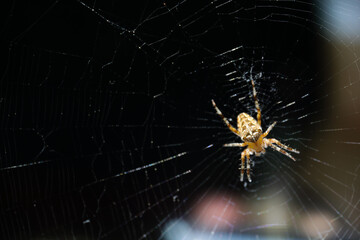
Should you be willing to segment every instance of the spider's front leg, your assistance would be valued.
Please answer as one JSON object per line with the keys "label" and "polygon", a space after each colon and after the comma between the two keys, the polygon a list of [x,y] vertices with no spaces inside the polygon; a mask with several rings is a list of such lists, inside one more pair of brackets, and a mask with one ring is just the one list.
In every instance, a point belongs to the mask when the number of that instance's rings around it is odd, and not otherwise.
{"label": "spider's front leg", "polygon": [[251,182],[250,169],[250,153],[249,149],[245,149],[241,154],[241,168],[238,169],[241,171],[240,177],[240,181],[243,182],[244,175],[245,169],[245,156],[247,160],[247,177],[249,182]]}
{"label": "spider's front leg", "polygon": [[299,151],[295,149],[285,145],[281,143],[281,142],[274,138],[272,138],[267,140],[271,141],[270,142],[275,144],[284,149],[298,154],[300,153]]}
{"label": "spider's front leg", "polygon": [[265,139],[263,140],[267,141],[267,145],[277,151],[280,152],[290,158],[294,161],[296,161],[296,159],[291,155],[287,152],[276,145],[274,144],[279,144],[279,143],[283,146],[290,151],[297,153],[299,153],[300,152],[296,150],[288,147],[282,144],[276,140],[274,142],[274,139]]}
{"label": "spider's front leg", "polygon": [[249,149],[244,150],[246,151],[247,163],[247,177],[249,182],[252,182],[250,174],[250,153]]}
{"label": "spider's front leg", "polygon": [[243,182],[244,170],[245,161],[246,151],[248,150],[244,150],[241,154],[241,168],[238,169],[241,171],[240,177],[240,181]]}

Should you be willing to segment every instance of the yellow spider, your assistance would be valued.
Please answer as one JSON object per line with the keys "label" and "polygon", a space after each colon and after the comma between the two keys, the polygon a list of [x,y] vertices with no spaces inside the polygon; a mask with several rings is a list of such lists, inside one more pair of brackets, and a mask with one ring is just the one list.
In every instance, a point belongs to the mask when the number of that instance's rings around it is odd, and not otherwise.
{"label": "yellow spider", "polygon": [[272,123],[264,133],[262,132],[261,123],[261,112],[257,97],[255,86],[253,79],[251,79],[256,110],[257,110],[257,121],[247,113],[240,113],[237,117],[237,129],[232,126],[229,122],[223,115],[212,99],[212,103],[217,113],[223,120],[229,129],[235,134],[240,137],[243,143],[232,143],[224,144],[225,147],[247,147],[241,154],[241,168],[238,169],[241,170],[240,181],[243,182],[244,171],[245,155],[247,159],[247,177],[249,182],[251,182],[250,171],[250,155],[254,154],[258,156],[265,153],[267,147],[270,147],[277,151],[278,151],[295,161],[295,158],[285,151],[283,149],[290,151],[290,152],[299,153],[299,151],[295,149],[289,147],[283,144],[277,140],[273,138],[269,139],[265,138],[276,124],[276,122]]}

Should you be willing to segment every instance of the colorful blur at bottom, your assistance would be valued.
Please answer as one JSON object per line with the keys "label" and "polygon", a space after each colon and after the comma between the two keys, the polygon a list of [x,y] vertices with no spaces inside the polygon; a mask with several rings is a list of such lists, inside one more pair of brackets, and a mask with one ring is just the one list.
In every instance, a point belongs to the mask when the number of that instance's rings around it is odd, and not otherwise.
{"label": "colorful blur at bottom", "polygon": [[[326,212],[316,211],[299,214],[298,218],[289,219],[287,206],[279,207],[276,202],[286,199],[280,197],[267,201],[263,206],[259,206],[246,204],[234,194],[218,193],[207,193],[206,197],[196,200],[191,209],[191,213],[189,219],[174,219],[170,221],[163,230],[163,235],[166,240],[180,240],[194,239],[198,240],[207,239],[221,240],[224,239],[231,240],[264,239],[268,240],[279,239],[317,239],[322,236],[326,232],[328,232],[327,238],[332,239],[339,228],[340,227],[331,220],[335,218]],[[300,229],[295,230],[290,224],[295,220]],[[256,212],[255,214],[253,209],[267,209],[266,212]],[[255,225],[257,227],[250,227]],[[274,207],[271,207],[272,203]]]}

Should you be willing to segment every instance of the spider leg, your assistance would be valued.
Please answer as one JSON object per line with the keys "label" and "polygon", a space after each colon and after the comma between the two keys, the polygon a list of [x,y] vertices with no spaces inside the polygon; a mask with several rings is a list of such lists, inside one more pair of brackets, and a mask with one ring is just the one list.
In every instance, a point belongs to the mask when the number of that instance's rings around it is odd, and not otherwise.
{"label": "spider leg", "polygon": [[240,132],[230,124],[228,120],[225,118],[220,110],[216,105],[214,101],[215,100],[211,100],[214,107],[217,113],[223,120],[229,129],[235,134],[239,136],[240,136]]}
{"label": "spider leg", "polygon": [[240,181],[243,182],[244,172],[245,159],[246,153],[247,150],[244,150],[241,154],[241,168],[238,169],[241,171],[240,177]]}
{"label": "spider leg", "polygon": [[269,146],[275,150],[280,152],[290,158],[294,161],[296,161],[296,159],[284,150],[277,146],[272,144],[271,142],[269,145]]}
{"label": "spider leg", "polygon": [[256,91],[254,82],[252,78],[252,70],[251,68],[251,72],[250,76],[253,90],[253,95],[255,103],[255,105],[257,112],[257,121],[260,127],[261,125],[261,112],[257,96],[257,92]]}
{"label": "spider leg", "polygon": [[248,145],[245,143],[228,143],[223,145],[225,147],[244,147]]}
{"label": "spider leg", "polygon": [[273,143],[284,149],[292,152],[300,154],[298,153],[301,153],[297,150],[287,146],[283,144],[279,141],[277,139],[271,138],[273,139],[269,139],[267,140],[271,143]]}
{"label": "spider leg", "polygon": [[252,182],[250,174],[250,154],[248,149],[244,150],[246,151],[247,163],[247,177],[249,182]]}
{"label": "spider leg", "polygon": [[265,138],[273,128],[277,122],[276,121],[272,123],[268,128],[262,135],[263,138]]}

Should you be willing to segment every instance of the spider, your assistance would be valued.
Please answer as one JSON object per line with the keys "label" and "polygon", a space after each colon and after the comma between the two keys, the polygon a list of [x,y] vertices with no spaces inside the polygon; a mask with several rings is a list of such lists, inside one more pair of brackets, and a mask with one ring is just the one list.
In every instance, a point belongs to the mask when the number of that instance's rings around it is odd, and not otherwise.
{"label": "spider", "polygon": [[280,152],[295,161],[297,160],[287,152],[285,150],[299,154],[300,152],[283,144],[275,138],[265,138],[273,128],[277,122],[273,122],[263,134],[261,123],[261,112],[253,79],[251,78],[252,87],[253,91],[253,95],[257,112],[257,121],[251,116],[245,112],[241,113],[237,116],[237,129],[230,124],[228,120],[224,117],[222,113],[216,105],[214,100],[211,100],[217,114],[222,118],[224,122],[230,130],[235,134],[240,137],[243,142],[241,143],[230,143],[224,144],[224,147],[247,147],[241,154],[241,168],[238,169],[241,170],[240,181],[243,181],[244,174],[245,156],[247,160],[247,177],[249,182],[251,182],[250,171],[250,155],[254,154],[254,152],[257,157],[265,153],[267,147],[271,147],[275,150]]}

